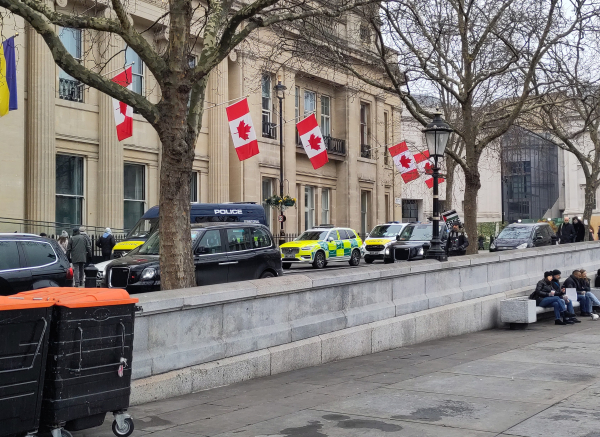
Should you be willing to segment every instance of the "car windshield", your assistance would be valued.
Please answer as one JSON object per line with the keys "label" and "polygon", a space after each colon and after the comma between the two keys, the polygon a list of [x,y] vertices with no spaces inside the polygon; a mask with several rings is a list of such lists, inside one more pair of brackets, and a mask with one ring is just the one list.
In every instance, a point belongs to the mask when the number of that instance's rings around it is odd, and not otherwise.
{"label": "car windshield", "polygon": [[294,240],[296,241],[300,241],[319,240],[325,240],[329,232],[330,231],[306,231]]}
{"label": "car windshield", "polygon": [[[159,232],[155,232],[157,233],[152,234],[148,240],[142,245],[138,247],[131,251],[128,255],[159,255]],[[194,242],[197,239],[201,232],[201,230],[191,230],[192,246]]]}
{"label": "car windshield", "polygon": [[[418,224],[405,227],[400,235],[399,240],[402,241],[427,241],[431,240],[432,236],[432,224]],[[440,226],[440,235],[444,225],[442,223]]]}
{"label": "car windshield", "polygon": [[502,230],[498,237],[500,239],[505,239],[509,240],[518,239],[526,239],[530,237],[532,231],[532,227],[518,226],[513,227],[508,227]]}
{"label": "car windshield", "polygon": [[129,233],[126,238],[147,238],[158,228],[159,218],[153,218],[151,219],[140,219]]}
{"label": "car windshield", "polygon": [[369,235],[369,237],[375,238],[386,237],[394,237],[402,230],[402,225],[393,224],[395,225],[379,225],[375,227]]}

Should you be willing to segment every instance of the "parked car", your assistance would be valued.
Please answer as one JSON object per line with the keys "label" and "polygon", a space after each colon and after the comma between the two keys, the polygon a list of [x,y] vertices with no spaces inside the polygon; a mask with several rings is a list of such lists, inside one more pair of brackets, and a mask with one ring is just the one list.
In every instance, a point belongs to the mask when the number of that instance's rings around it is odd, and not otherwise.
{"label": "parked car", "polygon": [[355,266],[359,265],[362,254],[362,241],[358,235],[354,230],[347,228],[341,228],[325,225],[304,231],[296,240],[280,245],[281,250],[282,264],[284,269],[289,269],[292,263],[309,263],[315,268],[319,269],[325,267],[328,261],[348,261],[351,266]]}
{"label": "parked car", "polygon": [[0,295],[6,296],[24,291],[47,287],[71,287],[73,283],[73,270],[64,252],[55,240],[31,234],[15,233],[0,234]]}
{"label": "parked car", "polygon": [[98,263],[94,264],[94,266],[98,269],[97,278],[97,287],[103,288],[107,288],[106,280],[107,266],[114,260],[108,260]]}
{"label": "parked car", "polygon": [[[390,243],[384,252],[384,263],[392,263],[397,260],[404,261],[423,259],[429,249],[433,231],[433,223],[412,223],[407,225],[397,237],[395,242]],[[445,251],[448,237],[448,229],[443,221],[440,225],[440,230],[439,234],[442,243],[442,247]]]}
{"label": "parked car", "polygon": [[390,223],[382,224],[375,226],[366,239],[363,245],[365,252],[364,259],[367,264],[371,263],[375,260],[383,260],[385,255],[385,248],[391,243],[396,240],[396,236],[400,235],[401,231],[407,226],[407,223],[392,222]]}
{"label": "parked car", "polygon": [[545,246],[556,244],[557,238],[549,224],[541,222],[542,223],[519,223],[511,224],[502,230],[498,236],[490,245],[490,252]]}
{"label": "parked car", "polygon": [[[196,285],[205,285],[280,276],[283,274],[280,253],[267,227],[259,224],[241,223],[225,223],[221,224],[204,223],[200,224],[192,224],[192,255],[194,260]],[[155,232],[143,245],[131,251],[124,257],[112,261],[107,267],[106,281],[110,288],[124,288],[130,293],[137,293],[160,290],[159,241],[159,233]]]}

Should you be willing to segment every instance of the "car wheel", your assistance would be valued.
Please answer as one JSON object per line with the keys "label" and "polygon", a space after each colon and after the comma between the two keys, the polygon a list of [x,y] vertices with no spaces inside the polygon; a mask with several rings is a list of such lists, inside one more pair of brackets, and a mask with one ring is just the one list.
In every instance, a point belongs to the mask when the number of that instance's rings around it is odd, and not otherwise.
{"label": "car wheel", "polygon": [[364,261],[368,264],[372,264],[374,261],[374,259],[366,257],[365,256]]}
{"label": "car wheel", "polygon": [[312,263],[314,269],[321,269],[325,267],[326,263],[325,254],[321,251],[320,251],[315,254],[313,265]]}
{"label": "car wheel", "polygon": [[394,260],[393,259],[385,258],[384,259],[384,264],[389,264],[394,262]]}
{"label": "car wheel", "polygon": [[352,254],[351,255],[351,259],[349,260],[349,264],[352,266],[358,266],[360,263],[361,256],[359,250],[353,250]]}
{"label": "car wheel", "polygon": [[267,278],[271,278],[276,276],[270,271],[266,271],[261,274],[260,279]]}
{"label": "car wheel", "polygon": [[282,268],[285,269],[290,269],[291,265],[291,263],[282,263]]}

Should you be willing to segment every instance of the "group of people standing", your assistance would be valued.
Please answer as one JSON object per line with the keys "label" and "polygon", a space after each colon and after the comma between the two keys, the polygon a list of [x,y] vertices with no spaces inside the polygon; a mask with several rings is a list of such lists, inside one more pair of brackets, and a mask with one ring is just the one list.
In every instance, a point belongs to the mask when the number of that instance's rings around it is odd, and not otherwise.
{"label": "group of people standing", "polygon": [[[565,217],[563,222],[558,229],[557,235],[560,244],[579,242],[583,242],[585,238],[586,227],[582,221],[578,217],[574,217],[571,224],[569,217]],[[588,241],[594,241],[594,231],[591,225],[588,229],[589,236]],[[597,233],[600,239],[600,226]]]}
{"label": "group of people standing", "polygon": [[577,293],[577,300],[580,304],[581,309],[580,316],[592,316],[594,319],[598,318],[594,306],[600,312],[600,301],[591,291],[591,285],[585,269],[577,269],[560,285],[561,273],[559,270],[548,271],[544,273],[544,278],[537,283],[535,291],[528,298],[535,300],[537,306],[548,308],[552,307],[554,311],[556,325],[564,325],[580,323],[574,312],[573,303],[567,295],[566,289],[571,288],[575,289]]}

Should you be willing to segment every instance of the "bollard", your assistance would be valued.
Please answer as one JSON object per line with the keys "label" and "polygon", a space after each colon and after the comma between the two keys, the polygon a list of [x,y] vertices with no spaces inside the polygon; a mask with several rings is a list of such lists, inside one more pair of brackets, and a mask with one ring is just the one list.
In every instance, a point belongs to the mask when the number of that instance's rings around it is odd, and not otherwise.
{"label": "bollard", "polygon": [[84,271],[85,275],[85,288],[97,288],[97,278],[98,270],[94,265],[90,265],[85,267]]}

